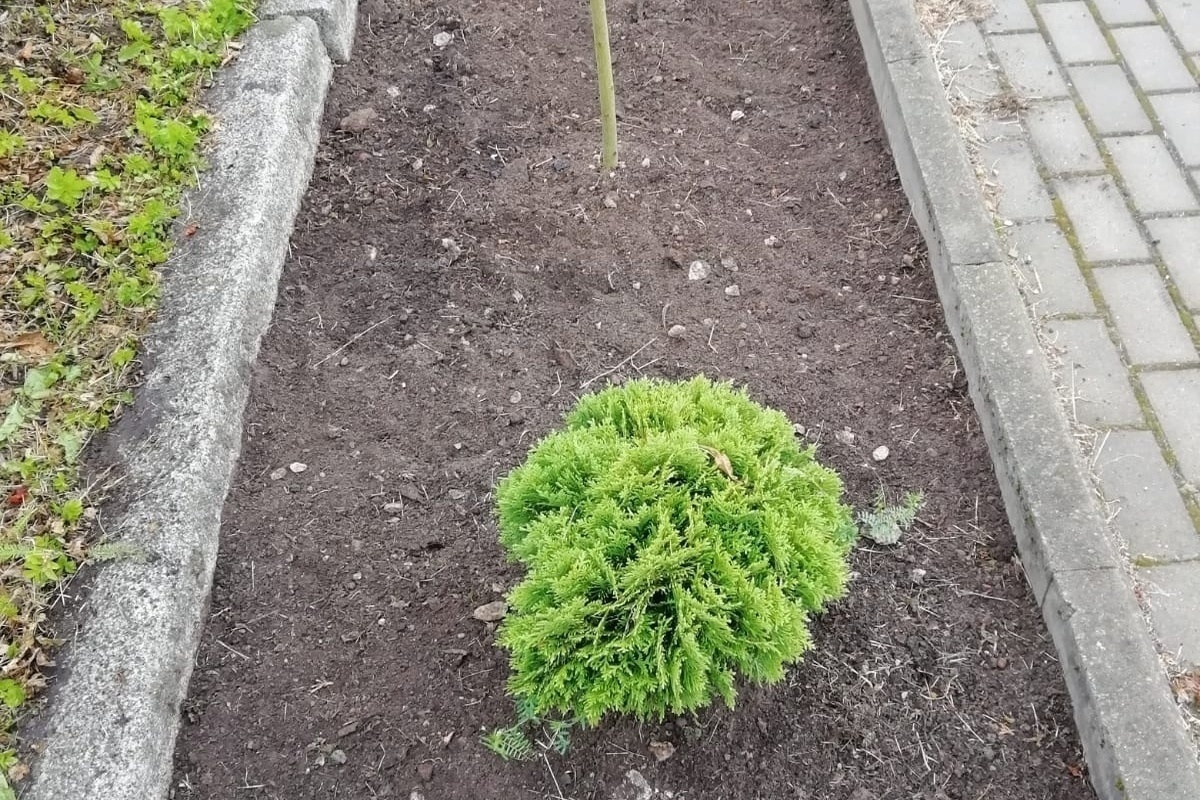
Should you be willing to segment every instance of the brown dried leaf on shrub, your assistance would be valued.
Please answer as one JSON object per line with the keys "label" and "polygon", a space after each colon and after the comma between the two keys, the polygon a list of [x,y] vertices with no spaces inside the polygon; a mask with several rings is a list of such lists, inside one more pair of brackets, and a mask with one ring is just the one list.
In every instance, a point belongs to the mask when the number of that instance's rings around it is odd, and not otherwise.
{"label": "brown dried leaf on shrub", "polygon": [[711,457],[712,457],[717,468],[731,480],[736,480],[730,460],[724,453],[714,448],[704,445],[699,446]]}

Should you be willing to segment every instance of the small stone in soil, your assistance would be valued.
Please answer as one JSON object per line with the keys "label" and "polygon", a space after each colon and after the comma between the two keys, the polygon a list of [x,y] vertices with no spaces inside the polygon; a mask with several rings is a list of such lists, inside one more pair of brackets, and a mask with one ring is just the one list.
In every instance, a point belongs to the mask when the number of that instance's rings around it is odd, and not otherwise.
{"label": "small stone in soil", "polygon": [[292,462],[288,468],[291,472],[295,474],[299,474],[304,472],[308,469],[307,465],[301,462]]}
{"label": "small stone in soil", "polygon": [[502,600],[498,600],[480,606],[475,609],[472,614],[474,619],[484,622],[495,622],[499,621],[505,617],[507,612],[507,606],[506,602]]}
{"label": "small stone in soil", "polygon": [[807,431],[806,427],[804,425],[796,423],[797,424],[793,424],[793,430],[796,435],[801,436],[806,435]]}
{"label": "small stone in soil", "polygon": [[683,266],[683,256],[681,252],[675,248],[668,248],[666,251],[664,256],[666,260],[671,266],[679,268]]}
{"label": "small stone in soil", "polygon": [[667,332],[668,337],[677,339],[685,336],[687,331],[686,327],[680,324],[677,324],[670,327]]}
{"label": "small stone in soil", "polygon": [[732,122],[737,122],[745,117],[745,112],[740,109],[734,109],[731,113],[730,118]]}
{"label": "small stone in soil", "polygon": [[444,48],[450,44],[453,40],[453,35],[445,31],[436,33],[433,37],[433,44],[440,49],[440,48]]}
{"label": "small stone in soil", "polygon": [[286,474],[286,468],[280,467],[270,473],[271,480],[276,481],[281,480]]}
{"label": "small stone in soil", "polygon": [[434,770],[434,764],[431,762],[422,762],[417,769],[420,779],[425,782],[428,782],[432,779]]}
{"label": "small stone in soil", "polygon": [[665,761],[674,755],[676,748],[674,744],[668,741],[651,741],[649,744],[649,749],[659,763]]}
{"label": "small stone in soil", "polygon": [[617,208],[617,199],[615,193],[609,193],[604,196],[603,205],[608,208]]}
{"label": "small stone in soil", "polygon": [[642,159],[641,166],[644,168],[649,168],[652,162],[649,156]]}
{"label": "small stone in soil", "polygon": [[734,272],[738,271],[738,266],[736,260],[731,257],[725,257],[720,260],[722,268]]}
{"label": "small stone in soil", "polygon": [[347,761],[347,755],[342,749],[334,749],[329,756],[329,761],[338,765],[344,765]]}
{"label": "small stone in soil", "polygon": [[879,462],[885,461],[890,456],[890,451],[888,447],[883,444],[872,451],[872,457],[874,461]]}
{"label": "small stone in soil", "polygon": [[777,248],[782,246],[782,243],[776,236],[772,235],[764,239],[764,245],[771,248]]}
{"label": "small stone in soil", "polygon": [[835,439],[840,443],[847,446],[853,446],[855,442],[856,436],[848,429],[843,429],[835,432]]}
{"label": "small stone in soil", "polygon": [[913,584],[919,585],[923,584],[927,575],[927,571],[921,568],[914,568],[910,573],[910,579]]}
{"label": "small stone in soil", "polygon": [[512,404],[517,404],[521,402],[522,398],[522,394],[518,391],[514,391],[510,396],[509,401]]}
{"label": "small stone in soil", "polygon": [[365,107],[349,113],[339,122],[339,129],[352,134],[360,134],[372,127],[379,119],[379,115],[372,107]]}
{"label": "small stone in soil", "polygon": [[383,511],[387,513],[401,513],[404,508],[404,504],[400,502],[388,502],[383,507]]}
{"label": "small stone in soil", "polygon": [[702,280],[708,277],[709,273],[709,267],[703,260],[695,260],[690,263],[688,270],[688,279],[693,281]]}
{"label": "small stone in soil", "polygon": [[740,287],[736,284],[734,284],[729,286],[724,290],[727,297],[736,297],[740,296]]}

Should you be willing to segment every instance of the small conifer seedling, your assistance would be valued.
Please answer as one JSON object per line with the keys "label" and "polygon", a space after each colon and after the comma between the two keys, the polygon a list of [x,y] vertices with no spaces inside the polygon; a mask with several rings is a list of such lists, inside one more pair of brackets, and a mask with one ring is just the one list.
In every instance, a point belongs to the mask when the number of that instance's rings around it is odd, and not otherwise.
{"label": "small conifer seedling", "polygon": [[846,557],[857,535],[851,512],[843,503],[839,476],[816,462],[814,448],[799,446],[787,417],[754,403],[744,391],[700,377],[684,382],[638,380],[582,398],[566,419],[565,428],[548,436],[500,484],[497,495],[501,542],[527,572],[508,597],[508,613],[497,638],[511,655],[510,692],[537,715],[559,715],[593,725],[611,711],[653,720],[703,707],[719,697],[732,706],[737,680],[772,683],[811,646],[807,618],[843,593],[847,578]]}

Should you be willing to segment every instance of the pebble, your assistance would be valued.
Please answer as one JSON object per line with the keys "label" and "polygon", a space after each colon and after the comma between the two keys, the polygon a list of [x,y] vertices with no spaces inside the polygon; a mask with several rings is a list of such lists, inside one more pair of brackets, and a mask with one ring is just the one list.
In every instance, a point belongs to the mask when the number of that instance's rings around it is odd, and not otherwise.
{"label": "pebble", "polygon": [[514,391],[510,396],[509,401],[512,404],[517,404],[521,402],[522,398],[522,394],[518,391]]}
{"label": "pebble", "polygon": [[923,584],[928,573],[925,569],[915,568],[910,573],[910,579],[913,584],[918,585]]}
{"label": "pebble", "polygon": [[738,272],[738,265],[735,259],[731,257],[725,257],[720,260],[722,268],[734,272]]}
{"label": "pebble", "polygon": [[338,765],[344,765],[347,761],[347,755],[342,749],[334,749],[329,755],[329,761]]}
{"label": "pebble", "polygon": [[484,622],[496,622],[504,618],[507,613],[507,606],[506,602],[502,600],[497,600],[480,606],[475,609],[472,614],[474,619]]}
{"label": "pebble", "polygon": [[872,451],[872,457],[874,461],[879,462],[885,461],[890,456],[890,451],[888,447],[884,445],[881,445]]}
{"label": "pebble", "polygon": [[433,44],[439,48],[444,48],[450,44],[453,40],[453,34],[444,31],[436,33],[433,37]]}
{"label": "pebble", "polygon": [[309,467],[304,463],[296,461],[289,464],[288,468],[291,472],[295,474],[299,474],[305,472]]}
{"label": "pebble", "polygon": [[686,327],[680,324],[672,325],[667,332],[668,337],[677,339],[685,336],[687,330]]}
{"label": "pebble", "polygon": [[651,159],[647,155],[641,162],[641,166],[644,168],[649,168],[652,163]]}
{"label": "pebble", "polygon": [[856,435],[847,428],[835,432],[835,439],[840,443],[847,446],[853,446],[856,439]]}
{"label": "pebble", "polygon": [[731,122],[737,122],[745,117],[745,112],[740,109],[734,109],[730,115]]}
{"label": "pebble", "polygon": [[658,762],[662,762],[667,760],[675,754],[676,748],[674,744],[668,741],[651,741],[649,744],[650,751]]}
{"label": "pebble", "polygon": [[417,769],[420,779],[425,782],[429,782],[432,779],[434,770],[434,763],[426,761],[420,764]]}
{"label": "pebble", "polygon": [[615,194],[609,193],[604,196],[603,201],[603,205],[608,208],[616,208],[618,204]]}
{"label": "pebble", "polygon": [[807,434],[807,430],[805,426],[801,424],[797,423],[792,426],[795,434],[799,436],[804,436]]}
{"label": "pebble", "polygon": [[741,295],[740,288],[736,283],[725,288],[724,293],[729,297],[737,297]]}
{"label": "pebble", "polygon": [[271,480],[276,481],[281,480],[286,474],[286,468],[280,467],[270,473]]}
{"label": "pebble", "polygon": [[346,132],[356,134],[363,133],[374,125],[380,118],[378,113],[372,107],[365,107],[349,113],[339,122],[339,129]]}
{"label": "pebble", "polygon": [[773,248],[777,248],[782,246],[782,243],[776,236],[772,235],[764,239],[764,245]]}
{"label": "pebble", "polygon": [[690,263],[688,270],[688,279],[693,281],[698,280],[702,280],[708,277],[709,273],[709,267],[703,260],[695,260]]}

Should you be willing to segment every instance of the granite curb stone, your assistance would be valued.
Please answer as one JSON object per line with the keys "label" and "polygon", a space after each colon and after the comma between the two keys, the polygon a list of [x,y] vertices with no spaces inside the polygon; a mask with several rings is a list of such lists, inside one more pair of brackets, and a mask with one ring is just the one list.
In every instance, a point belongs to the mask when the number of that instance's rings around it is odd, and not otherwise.
{"label": "granite curb stone", "polygon": [[133,405],[103,443],[123,474],[122,495],[105,509],[112,540],[131,546],[140,556],[110,562],[95,569],[86,604],[74,617],[75,634],[59,653],[61,673],[47,694],[47,707],[22,733],[38,752],[20,795],[23,800],[164,800],[169,790],[179,718],[205,616],[217,551],[221,513],[240,447],[241,419],[249,388],[250,368],[273,311],[278,280],[295,219],[311,173],[332,66],[314,20],[286,16],[260,22],[246,36],[237,61],[220,73],[205,102],[218,121],[207,157],[209,166],[186,202],[197,232],[180,243],[164,276],[162,302],[143,348],[145,377]]}

